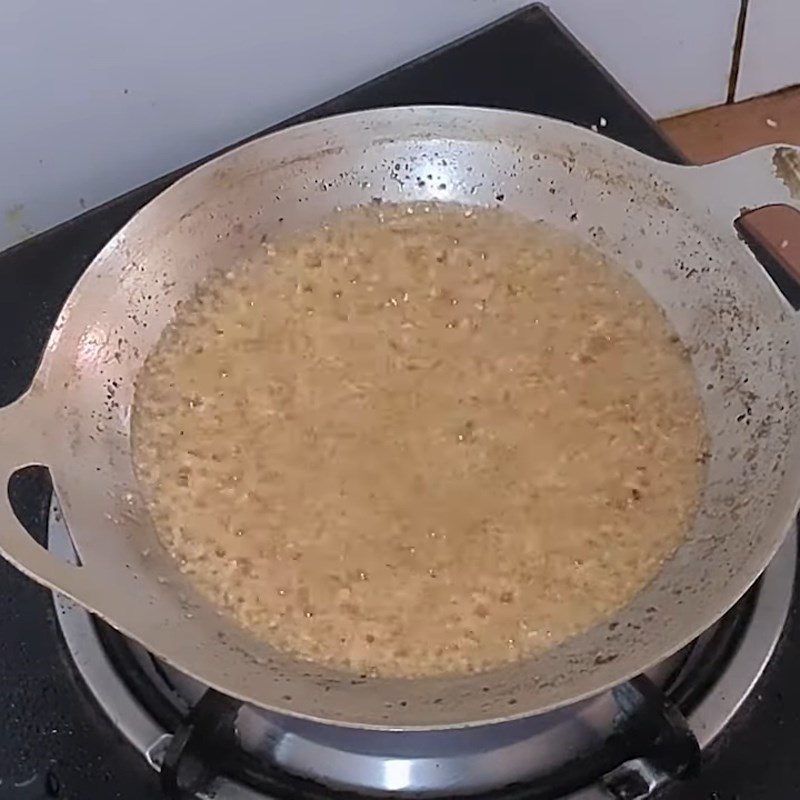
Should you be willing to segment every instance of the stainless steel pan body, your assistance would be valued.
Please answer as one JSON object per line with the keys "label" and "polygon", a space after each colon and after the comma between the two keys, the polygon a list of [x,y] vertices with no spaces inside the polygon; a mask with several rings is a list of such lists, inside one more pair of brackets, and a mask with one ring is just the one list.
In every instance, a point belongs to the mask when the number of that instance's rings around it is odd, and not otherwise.
{"label": "stainless steel pan body", "polygon": [[[477,724],[536,713],[585,697],[639,672],[684,645],[728,609],[754,581],[775,552],[795,512],[800,491],[800,340],[790,307],[736,235],[732,224],[742,208],[780,202],[797,205],[800,188],[799,155],[791,148],[763,148],[708,167],[675,166],[655,161],[598,135],[557,121],[517,113],[463,108],[427,107],[364,112],[299,126],[250,143],[192,172],[144,208],[108,243],[78,283],[59,317],[31,389],[0,414],[0,464],[5,478],[26,464],[47,464],[82,565],[68,565],[38,546],[19,525],[5,496],[0,509],[0,548],[4,556],[38,581],[69,596],[180,669],[217,688],[271,710],[347,725],[387,728],[437,728]],[[689,350],[707,415],[711,454],[701,508],[686,541],[651,584],[614,618],[536,658],[481,675],[419,680],[364,680],[298,661],[252,639],[192,593],[157,544],[132,472],[129,431],[130,411],[137,371],[180,301],[212,270],[231,268],[267,237],[313,223],[338,208],[377,198],[387,201],[437,200],[504,207],[579,235],[627,267],[663,308]]]}

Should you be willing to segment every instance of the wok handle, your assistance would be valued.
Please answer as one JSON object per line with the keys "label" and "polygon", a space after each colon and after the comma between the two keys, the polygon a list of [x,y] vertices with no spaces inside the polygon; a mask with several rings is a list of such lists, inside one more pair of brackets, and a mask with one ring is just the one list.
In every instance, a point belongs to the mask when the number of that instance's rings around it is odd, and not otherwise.
{"label": "wok handle", "polygon": [[769,205],[786,204],[800,211],[800,147],[784,144],[759,147],[717,162],[698,167],[682,167],[695,183],[693,188],[707,200],[710,213],[732,221],[750,210]]}
{"label": "wok handle", "polygon": [[8,489],[9,480],[14,473],[27,466],[45,464],[43,457],[48,431],[49,414],[39,392],[32,389],[15,402],[0,410],[0,474],[3,484],[0,494],[0,553],[25,574],[58,590],[80,602],[85,593],[91,593],[94,583],[87,569],[67,563],[51,553],[34,540],[19,520],[11,505]]}
{"label": "wok handle", "polygon": [[[694,195],[706,200],[708,211],[724,224],[733,224],[738,234],[748,248],[749,252],[768,273],[785,299],[795,308],[800,307],[800,266],[797,262],[797,254],[800,250],[800,236],[792,235],[796,227],[800,231],[800,217],[794,218],[793,212],[772,218],[786,241],[779,247],[760,232],[759,218],[739,218],[748,211],[766,206],[784,205],[800,213],[800,147],[780,144],[757,148],[725,160],[700,167],[683,168],[694,172],[690,179],[694,184],[691,189]],[[788,219],[790,233],[784,233],[786,222],[776,222]]]}

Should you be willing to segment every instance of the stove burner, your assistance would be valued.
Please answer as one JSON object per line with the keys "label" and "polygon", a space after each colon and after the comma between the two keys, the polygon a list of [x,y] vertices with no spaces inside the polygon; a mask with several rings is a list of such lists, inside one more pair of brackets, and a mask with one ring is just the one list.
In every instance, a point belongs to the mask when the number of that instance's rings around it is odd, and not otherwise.
{"label": "stove burner", "polygon": [[[774,651],[790,607],[797,554],[797,533],[793,530],[758,584],[727,616],[694,643],[641,677],[595,698],[537,717],[470,729],[427,732],[378,732],[335,727],[273,714],[225,697],[162,663],[61,596],[53,597],[65,643],[84,681],[107,715],[154,769],[162,771],[162,783],[172,796],[243,800],[271,797],[319,799],[342,795],[326,786],[369,794],[397,791],[426,796],[485,793],[491,798],[565,798],[587,800],[610,796],[628,800],[647,797],[665,782],[692,767],[697,750],[710,744],[749,694]],[[75,560],[74,549],[54,500],[50,515],[49,548],[67,560]]]}

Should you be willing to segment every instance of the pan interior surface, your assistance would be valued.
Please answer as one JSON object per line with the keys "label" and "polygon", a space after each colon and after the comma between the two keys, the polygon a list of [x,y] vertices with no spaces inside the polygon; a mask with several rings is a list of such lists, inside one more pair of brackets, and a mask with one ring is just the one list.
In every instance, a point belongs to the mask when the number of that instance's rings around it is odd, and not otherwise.
{"label": "pan interior surface", "polygon": [[[725,612],[755,579],[777,549],[795,509],[798,487],[797,332],[773,285],[743,250],[730,226],[722,226],[685,186],[686,168],[664,165],[591,133],[563,123],[511,112],[433,107],[366,112],[299,126],[246,145],[190,173],[137,214],[100,253],[69,299],[56,326],[37,377],[39,396],[56,398],[48,410],[48,459],[63,512],[89,582],[75,596],[86,606],[177,668],[224,692],[278,712],[344,725],[396,729],[468,726],[546,711],[601,691],[675,652]],[[580,237],[629,270],[663,310],[689,351],[708,426],[707,478],[699,511],[687,539],[647,588],[611,620],[532,659],[486,673],[446,678],[369,679],[298,661],[267,646],[230,624],[190,589],[160,550],[131,467],[130,419],[136,375],[166,325],[204,277],[247,257],[266,240],[316,223],[338,209],[376,201],[387,202],[435,201],[504,208]]]}

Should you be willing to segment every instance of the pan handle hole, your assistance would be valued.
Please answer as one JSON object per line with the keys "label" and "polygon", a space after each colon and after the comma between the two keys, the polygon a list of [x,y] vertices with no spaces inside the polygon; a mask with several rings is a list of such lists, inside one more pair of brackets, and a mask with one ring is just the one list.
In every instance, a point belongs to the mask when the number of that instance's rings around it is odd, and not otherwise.
{"label": "pan handle hole", "polygon": [[736,219],[734,224],[739,235],[788,301],[796,309],[800,308],[800,211],[787,205],[777,204],[749,210]]}
{"label": "pan handle hole", "polygon": [[[49,469],[42,465],[29,465],[16,470],[8,479],[7,492],[10,505],[17,518],[30,537],[42,547],[47,549],[48,541],[48,531],[51,520],[53,493],[53,485]],[[58,512],[52,520],[66,525]],[[76,553],[74,562],[77,566],[81,566],[79,558]]]}

